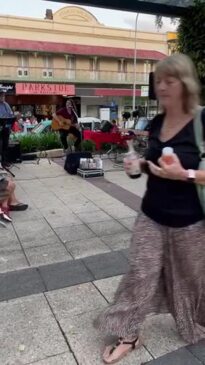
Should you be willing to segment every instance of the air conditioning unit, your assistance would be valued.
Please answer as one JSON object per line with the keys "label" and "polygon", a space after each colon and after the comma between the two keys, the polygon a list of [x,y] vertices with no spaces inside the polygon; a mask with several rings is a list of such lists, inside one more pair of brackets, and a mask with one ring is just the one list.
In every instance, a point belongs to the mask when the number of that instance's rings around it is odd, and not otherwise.
{"label": "air conditioning unit", "polygon": [[52,78],[53,76],[53,71],[48,69],[44,69],[43,72],[43,77],[46,78]]}
{"label": "air conditioning unit", "polygon": [[17,76],[20,77],[27,77],[29,74],[29,72],[27,68],[18,68],[17,72]]}

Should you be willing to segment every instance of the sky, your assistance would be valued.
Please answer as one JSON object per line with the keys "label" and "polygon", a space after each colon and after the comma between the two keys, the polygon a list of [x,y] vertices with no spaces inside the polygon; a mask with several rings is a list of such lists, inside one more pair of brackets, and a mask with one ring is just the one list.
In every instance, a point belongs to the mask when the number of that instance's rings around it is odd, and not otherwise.
{"label": "sky", "polygon": [[[67,5],[64,3],[57,3],[49,1],[39,0],[0,0],[0,15],[11,15],[31,17],[44,18],[46,9],[48,8],[53,10],[53,12]],[[135,26],[135,20],[136,14],[128,12],[111,10],[85,6],[84,8],[91,12],[92,14],[96,16],[100,23],[108,26],[133,29]],[[138,22],[138,30],[145,31],[158,31],[155,26],[155,16],[150,15],[140,14]],[[171,23],[170,19],[166,18],[163,18],[163,22],[164,24],[160,31],[161,32],[171,31],[176,29],[176,26]]]}

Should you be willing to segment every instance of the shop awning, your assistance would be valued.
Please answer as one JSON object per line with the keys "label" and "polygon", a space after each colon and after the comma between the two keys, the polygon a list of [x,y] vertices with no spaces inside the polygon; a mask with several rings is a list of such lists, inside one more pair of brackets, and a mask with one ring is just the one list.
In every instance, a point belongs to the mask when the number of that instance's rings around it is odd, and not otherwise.
{"label": "shop awning", "polygon": [[[134,58],[134,50],[132,49],[112,47],[98,46],[81,45],[65,43],[61,43],[41,41],[35,41],[15,39],[5,38],[0,38],[0,49],[12,50],[21,51],[35,51],[40,52],[61,53],[77,55],[88,55],[109,57],[113,57]],[[137,50],[137,55],[138,59],[154,60],[157,61],[164,59],[167,56],[161,52],[153,50],[141,50]]]}
{"label": "shop awning", "polygon": [[117,10],[121,10],[135,12],[145,13],[150,14],[154,14],[166,16],[179,16],[183,15],[188,7],[193,5],[193,0],[71,0],[73,1],[65,0],[50,0],[57,2],[63,2],[68,4],[70,3],[78,5],[91,6],[99,7]]}

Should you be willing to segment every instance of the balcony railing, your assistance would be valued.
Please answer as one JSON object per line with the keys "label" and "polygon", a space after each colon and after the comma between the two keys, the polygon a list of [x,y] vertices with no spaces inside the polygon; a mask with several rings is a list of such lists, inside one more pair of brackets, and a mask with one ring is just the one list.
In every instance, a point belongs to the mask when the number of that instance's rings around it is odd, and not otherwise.
{"label": "balcony railing", "polygon": [[[13,66],[8,66],[0,65],[0,80],[5,81],[15,81],[24,82],[28,81],[43,82],[67,82],[80,83],[119,84],[132,84],[134,80],[134,73],[132,72],[121,73],[116,71],[108,71],[104,70],[96,71],[92,71],[84,69],[74,69],[58,68],[48,69],[36,67],[31,67],[21,68]],[[136,72],[136,83],[145,85],[148,84],[149,75],[146,73],[140,73]]]}

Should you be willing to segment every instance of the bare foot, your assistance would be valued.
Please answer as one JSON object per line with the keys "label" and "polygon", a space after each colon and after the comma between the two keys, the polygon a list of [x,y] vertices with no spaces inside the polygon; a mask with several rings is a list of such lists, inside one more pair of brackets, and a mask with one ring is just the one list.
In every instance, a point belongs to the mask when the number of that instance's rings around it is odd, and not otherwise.
{"label": "bare foot", "polygon": [[122,339],[120,338],[115,345],[107,346],[103,354],[103,361],[107,364],[113,364],[119,361],[124,357],[130,352],[135,349],[139,348],[141,344],[139,338],[134,339],[136,340],[130,341],[125,340],[127,339]]}

